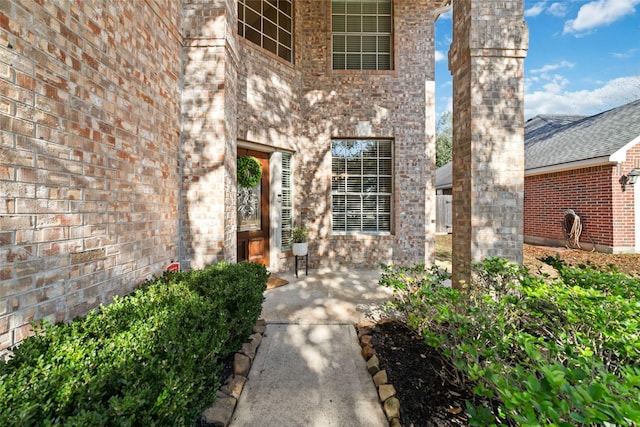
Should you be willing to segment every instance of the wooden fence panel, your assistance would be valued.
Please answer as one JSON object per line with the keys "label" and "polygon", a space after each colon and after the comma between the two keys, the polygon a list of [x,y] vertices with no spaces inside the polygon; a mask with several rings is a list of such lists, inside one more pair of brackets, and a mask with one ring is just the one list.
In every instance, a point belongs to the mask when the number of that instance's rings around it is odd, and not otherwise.
{"label": "wooden fence panel", "polygon": [[452,195],[436,195],[436,233],[443,234],[447,234],[452,232]]}

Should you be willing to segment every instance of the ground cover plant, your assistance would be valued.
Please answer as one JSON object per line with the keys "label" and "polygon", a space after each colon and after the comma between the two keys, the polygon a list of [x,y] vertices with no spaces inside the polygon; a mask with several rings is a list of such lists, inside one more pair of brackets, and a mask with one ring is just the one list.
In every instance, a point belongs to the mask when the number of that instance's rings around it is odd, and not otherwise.
{"label": "ground cover plant", "polygon": [[0,363],[0,425],[43,426],[58,424],[69,426],[193,426],[205,408],[213,402],[219,385],[223,359],[236,350],[247,340],[260,313],[268,276],[265,266],[249,263],[233,264],[221,263],[202,270],[173,273],[148,282],[128,296],[120,298],[70,323],[47,324],[37,327],[37,333],[17,347],[10,361]]}
{"label": "ground cover plant", "polygon": [[469,425],[635,425],[640,419],[640,321],[638,293],[640,282],[637,277],[621,274],[611,268],[603,269],[588,265],[570,266],[556,258],[547,258],[557,271],[557,278],[533,276],[525,269],[498,259],[489,259],[477,267],[476,279],[464,292],[440,286],[447,273],[437,269],[385,267],[380,283],[394,289],[396,297],[392,307],[403,314],[407,324],[420,333],[423,341],[443,354],[450,367],[437,370],[448,374],[446,381],[456,383],[463,389],[470,384],[475,396],[467,401],[465,412]]}

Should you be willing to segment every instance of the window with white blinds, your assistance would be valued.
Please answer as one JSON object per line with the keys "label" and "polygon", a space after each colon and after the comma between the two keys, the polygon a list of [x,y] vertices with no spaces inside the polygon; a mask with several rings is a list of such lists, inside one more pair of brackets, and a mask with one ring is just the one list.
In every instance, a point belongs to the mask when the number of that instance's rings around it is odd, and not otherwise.
{"label": "window with white blinds", "polygon": [[357,140],[341,139],[332,141],[332,182],[331,186],[332,206],[332,232],[345,233],[386,234],[392,231],[391,226],[393,190],[393,146],[391,140]]}
{"label": "window with white blinds", "polygon": [[289,62],[293,61],[292,51],[293,41],[292,31],[293,25],[293,15],[292,0],[238,0],[238,34],[248,40],[275,54]]}
{"label": "window with white blinds", "polygon": [[334,70],[392,70],[392,0],[332,0],[332,60]]}
{"label": "window with white blinds", "polygon": [[281,181],[282,185],[281,224],[282,235],[281,244],[281,251],[288,251],[292,249],[293,212],[292,183],[292,153],[282,153],[282,172]]}

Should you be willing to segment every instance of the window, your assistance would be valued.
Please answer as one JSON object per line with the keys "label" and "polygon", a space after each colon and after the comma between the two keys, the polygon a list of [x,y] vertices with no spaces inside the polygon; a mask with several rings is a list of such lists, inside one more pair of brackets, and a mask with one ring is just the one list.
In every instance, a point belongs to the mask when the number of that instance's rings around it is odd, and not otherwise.
{"label": "window", "polygon": [[332,232],[377,234],[377,233],[391,233],[392,194],[393,190],[392,173],[393,166],[392,149],[392,140],[332,140],[332,183],[331,187],[332,201]]}
{"label": "window", "polygon": [[292,48],[293,44],[292,29],[292,0],[238,0],[238,34],[248,40],[292,63]]}
{"label": "window", "polygon": [[332,54],[334,70],[392,70],[392,0],[332,0]]}
{"label": "window", "polygon": [[292,187],[292,153],[282,153],[281,192],[282,196],[281,213],[281,228],[282,232],[281,247],[281,251],[288,251],[292,249],[293,210]]}

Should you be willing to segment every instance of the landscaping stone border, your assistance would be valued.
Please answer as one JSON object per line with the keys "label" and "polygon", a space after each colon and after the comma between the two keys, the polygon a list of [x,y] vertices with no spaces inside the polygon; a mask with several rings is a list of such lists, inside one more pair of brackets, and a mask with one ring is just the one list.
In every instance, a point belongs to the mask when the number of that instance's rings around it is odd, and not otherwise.
{"label": "landscaping stone border", "polygon": [[202,427],[227,427],[230,423],[235,410],[236,405],[247,379],[250,369],[258,348],[266,331],[266,321],[263,319],[258,319],[247,343],[243,344],[240,350],[234,354],[233,365],[233,373],[227,377],[217,392],[217,398],[215,403],[204,411],[198,425]]}
{"label": "landscaping stone border", "polygon": [[[266,323],[265,319],[259,319],[253,329],[249,342],[245,343],[238,352],[234,353],[233,372],[224,382],[217,392],[217,398],[215,403],[204,411],[198,427],[228,427],[233,416],[237,403],[247,379],[250,369],[258,348],[266,331]],[[389,423],[390,427],[402,427],[400,419],[400,403],[396,395],[396,391],[393,385],[388,383],[386,371],[380,368],[380,362],[372,345],[372,325],[358,325],[357,332],[362,355],[367,363],[367,368],[377,389],[382,408]]]}
{"label": "landscaping stone border", "polygon": [[396,391],[393,385],[388,383],[388,379],[386,371],[380,368],[380,363],[372,344],[372,326],[368,325],[358,325],[357,331],[362,357],[366,360],[368,372],[372,375],[372,379],[377,388],[380,401],[386,417],[389,422],[390,427],[402,427],[400,416],[400,403],[396,395]]}

